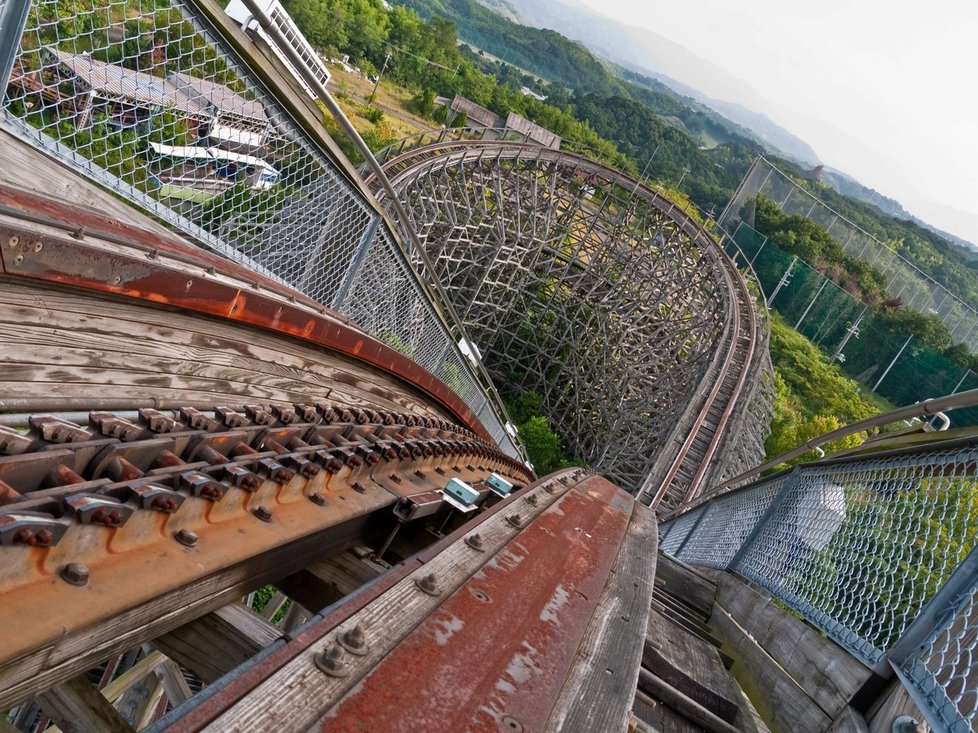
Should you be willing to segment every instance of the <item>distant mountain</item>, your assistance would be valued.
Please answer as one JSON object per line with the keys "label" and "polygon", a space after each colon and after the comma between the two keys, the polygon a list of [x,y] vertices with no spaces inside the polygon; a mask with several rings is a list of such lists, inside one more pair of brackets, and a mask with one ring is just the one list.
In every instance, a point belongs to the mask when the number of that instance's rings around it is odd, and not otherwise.
{"label": "distant mountain", "polygon": [[509,18],[527,25],[555,30],[571,38],[582,42],[594,51],[631,70],[657,79],[680,95],[693,98],[714,110],[732,122],[753,132],[760,142],[771,151],[812,167],[820,163],[817,154],[806,143],[764,116],[735,103],[717,99],[718,94],[734,90],[738,98],[750,99],[757,96],[743,81],[734,77],[718,66],[670,40],[651,31],[622,23],[595,12],[571,0],[479,0],[482,4]]}
{"label": "distant mountain", "polygon": [[822,182],[831,187],[841,194],[874,206],[887,214],[902,220],[909,220],[920,226],[957,245],[972,251],[978,250],[978,245],[962,238],[940,229],[911,214],[897,201],[887,197],[873,189],[865,186],[841,171],[826,167],[822,176]]}

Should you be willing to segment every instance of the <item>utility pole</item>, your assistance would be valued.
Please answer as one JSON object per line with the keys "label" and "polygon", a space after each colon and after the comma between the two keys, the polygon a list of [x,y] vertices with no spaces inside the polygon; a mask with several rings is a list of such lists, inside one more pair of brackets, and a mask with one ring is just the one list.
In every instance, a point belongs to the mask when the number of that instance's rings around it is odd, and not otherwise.
{"label": "utility pole", "polygon": [[385,58],[372,90],[370,97],[368,101],[373,104],[379,83],[386,69],[386,67],[392,55],[392,51],[387,51]]}

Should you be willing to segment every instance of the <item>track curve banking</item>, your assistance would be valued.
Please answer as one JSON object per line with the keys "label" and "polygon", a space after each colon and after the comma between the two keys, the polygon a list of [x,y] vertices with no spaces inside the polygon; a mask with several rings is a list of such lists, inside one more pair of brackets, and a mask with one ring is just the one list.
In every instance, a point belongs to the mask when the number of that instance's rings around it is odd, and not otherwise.
{"label": "track curve banking", "polygon": [[[434,140],[420,137],[415,148],[409,141],[383,155],[385,171],[415,217],[414,224],[442,282],[501,387],[536,390],[544,394],[544,409],[577,454],[651,505],[667,510],[693,498],[712,479],[761,457],[767,409],[747,410],[750,400],[764,400],[771,381],[765,330],[745,279],[716,240],[685,211],[645,184],[581,155],[499,140]],[[542,308],[549,317],[536,320],[562,335],[554,339],[536,339],[541,348],[513,348],[524,312]],[[536,279],[516,276],[507,282],[496,273],[508,269],[535,272]],[[681,347],[663,350],[656,346],[678,335]],[[532,301],[518,297],[534,286],[544,296]],[[505,293],[494,301],[492,291],[501,288]],[[507,340],[497,337],[508,328]]]}

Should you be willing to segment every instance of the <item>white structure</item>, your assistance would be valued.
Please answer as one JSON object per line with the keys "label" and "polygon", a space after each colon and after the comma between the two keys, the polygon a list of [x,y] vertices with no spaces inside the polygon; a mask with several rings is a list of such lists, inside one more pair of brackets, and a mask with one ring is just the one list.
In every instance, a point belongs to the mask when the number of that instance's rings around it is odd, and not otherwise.
{"label": "white structure", "polygon": [[[274,24],[280,29],[294,49],[300,54],[307,68],[314,73],[325,88],[330,76],[329,72],[318,55],[306,39],[278,0],[257,0],[257,4],[268,14]],[[230,0],[224,12],[241,25],[244,30],[254,30],[269,46],[313,99],[317,99],[317,94],[307,85],[302,76],[286,56],[261,28],[248,9],[241,0]]]}

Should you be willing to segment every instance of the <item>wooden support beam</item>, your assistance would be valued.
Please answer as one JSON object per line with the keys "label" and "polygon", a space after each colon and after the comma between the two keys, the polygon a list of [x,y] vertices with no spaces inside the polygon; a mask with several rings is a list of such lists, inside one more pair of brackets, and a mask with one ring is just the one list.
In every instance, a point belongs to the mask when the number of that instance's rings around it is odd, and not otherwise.
{"label": "wooden support beam", "polygon": [[133,729],[105,697],[82,675],[66,681],[39,695],[37,699],[42,708],[64,733],[90,733],[95,730],[104,733],[132,733]]}
{"label": "wooden support beam", "polygon": [[725,574],[720,577],[717,593],[717,601],[736,621],[805,691],[827,714],[833,717],[840,713],[871,675],[871,670],[843,649],[807,624],[772,603],[770,598],[758,592],[733,575]]}
{"label": "wooden support beam", "polygon": [[[206,683],[211,683],[244,662],[280,637],[282,632],[258,614],[239,603],[232,603],[157,638],[153,643],[169,657],[190,670]],[[175,703],[180,702],[171,696]]]}
{"label": "wooden support beam", "polygon": [[351,549],[310,565],[276,584],[284,593],[307,609],[318,610],[329,606],[385,572],[386,568],[368,559],[366,555],[357,549]]}
{"label": "wooden support beam", "polygon": [[741,733],[738,729],[728,723],[644,668],[640,670],[639,688],[647,693],[654,699],[658,700],[667,705],[687,719],[710,733]]}
{"label": "wooden support beam", "polygon": [[823,733],[830,725],[831,719],[793,678],[720,606],[716,604],[712,622],[729,647],[730,654],[736,659],[731,671],[762,717],[773,729],[805,733]]}
{"label": "wooden support beam", "polygon": [[733,724],[738,715],[737,691],[727,672],[715,647],[706,641],[678,627],[654,611],[650,616],[643,656],[643,665],[664,681],[727,722]]}

